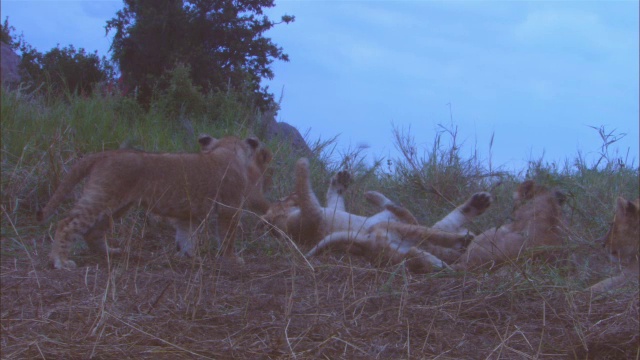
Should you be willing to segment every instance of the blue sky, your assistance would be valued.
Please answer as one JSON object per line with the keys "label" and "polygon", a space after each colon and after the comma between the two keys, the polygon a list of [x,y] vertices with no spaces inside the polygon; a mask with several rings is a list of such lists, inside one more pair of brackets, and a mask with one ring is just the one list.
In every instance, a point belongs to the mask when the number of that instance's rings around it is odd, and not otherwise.
{"label": "blue sky", "polygon": [[[638,1],[632,1],[445,1],[276,1],[276,7],[266,13],[275,20],[285,13],[297,16],[294,23],[277,27],[267,34],[290,55],[291,62],[274,62],[275,79],[267,83],[278,98],[283,87],[284,94],[278,119],[294,125],[312,140],[338,135],[338,152],[368,144],[367,155],[398,158],[392,134],[393,127],[409,132],[422,149],[430,148],[440,125],[457,127],[463,157],[477,151],[485,161],[490,157],[493,165],[520,171],[528,160],[562,161],[575,159],[579,151],[594,161],[602,143],[593,126],[628,134],[611,149],[612,153],[638,166],[639,116]],[[104,25],[122,5],[117,1],[3,1],[1,7],[3,21],[6,16],[30,44],[44,52],[59,43],[63,46],[70,44],[107,55],[110,40],[105,37]],[[493,148],[488,148],[493,134]]]}

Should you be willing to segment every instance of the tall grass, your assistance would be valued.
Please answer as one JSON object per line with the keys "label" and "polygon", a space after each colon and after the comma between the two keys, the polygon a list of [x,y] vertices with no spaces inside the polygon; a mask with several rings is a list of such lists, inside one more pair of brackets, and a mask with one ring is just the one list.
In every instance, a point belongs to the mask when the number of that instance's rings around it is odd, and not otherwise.
{"label": "tall grass", "polygon": [[[516,174],[499,169],[473,155],[468,157],[462,156],[457,141],[457,126],[441,126],[429,147],[422,149],[417,146],[410,132],[394,128],[393,139],[403,158],[385,162],[365,162],[366,148],[348,149],[336,156],[335,138],[315,142],[311,147],[316,159],[312,163],[312,184],[322,199],[331,174],[346,168],[354,175],[354,183],[346,198],[353,212],[362,213],[373,211],[362,200],[364,191],[376,189],[410,209],[423,224],[432,224],[476,191],[491,191],[496,200],[490,211],[475,224],[477,230],[507,221],[511,208],[511,195],[519,182],[526,178],[533,179],[544,185],[561,189],[568,194],[568,218],[577,242],[589,242],[605,231],[616,197],[621,195],[631,199],[638,197],[638,168],[623,167],[611,150],[619,136],[602,128],[595,129],[602,137],[601,157],[589,164],[580,153],[560,164],[539,159],[530,159],[527,167]],[[148,111],[143,110],[133,99],[120,96],[104,96],[97,92],[91,97],[69,96],[65,98],[45,98],[3,89],[1,95],[2,137],[2,207],[19,222],[18,213],[32,214],[50,195],[72,162],[83,154],[122,147],[130,147],[153,151],[197,151],[197,134],[208,133],[214,136],[260,134],[260,114],[249,108],[243,108],[234,94],[209,95],[202,98],[204,112],[187,114],[166,109],[177,103],[171,94],[158,98]],[[293,169],[298,154],[285,143],[275,140],[268,144],[276,154],[274,162],[275,186],[271,195],[274,199],[284,196],[293,190]]]}
{"label": "tall grass", "polygon": [[[72,96],[51,99],[3,89],[1,94],[2,138],[2,206],[13,213],[23,208],[30,212],[51,193],[73,160],[87,153],[122,147],[130,147],[153,151],[197,151],[196,137],[202,132],[215,136],[261,134],[259,119],[261,114],[242,106],[235,94],[208,95],[201,98],[203,112],[181,112],[173,93],[158,98],[148,111],[143,110],[133,99],[120,96],[104,96],[97,92],[91,97]],[[619,160],[609,155],[618,135],[599,127],[603,142],[600,159],[589,165],[580,153],[561,164],[547,162],[543,159],[529,159],[528,167],[515,174],[499,169],[473,155],[469,157],[462,156],[457,141],[457,126],[441,126],[429,147],[422,149],[417,146],[410,132],[394,128],[393,139],[403,158],[369,163],[365,161],[366,148],[348,149],[336,157],[335,138],[311,144],[316,160],[312,162],[312,183],[318,194],[323,194],[332,173],[344,169],[350,170],[356,179],[347,197],[355,212],[368,210],[359,200],[365,190],[379,190],[406,206],[425,224],[434,222],[474,192],[482,190],[491,191],[497,200],[486,221],[494,223],[508,213],[511,194],[519,181],[527,177],[546,185],[563,189],[569,196],[570,219],[581,232],[580,237],[591,237],[603,231],[609,219],[599,214],[611,214],[614,198],[621,195],[631,198],[638,197],[638,169],[621,166]],[[285,143],[273,141],[269,144],[276,154],[274,165],[276,179],[272,197],[286,196],[293,188],[293,167],[298,154]]]}
{"label": "tall grass", "polygon": [[[165,151],[170,152],[197,151],[197,136],[201,133],[207,133],[217,137],[228,135],[245,136],[252,132],[251,125],[253,114],[236,110],[241,106],[235,104],[234,99],[226,99],[230,104],[217,111],[217,122],[204,115],[174,118],[169,116],[158,107],[145,112],[134,100],[120,96],[104,96],[97,93],[90,97],[70,96],[63,98],[46,98],[3,89],[1,93],[2,167],[2,205],[11,215],[21,211],[31,214],[40,203],[48,198],[72,162],[84,154],[123,147],[143,149],[147,151]],[[222,95],[216,101],[223,104],[226,98]]]}

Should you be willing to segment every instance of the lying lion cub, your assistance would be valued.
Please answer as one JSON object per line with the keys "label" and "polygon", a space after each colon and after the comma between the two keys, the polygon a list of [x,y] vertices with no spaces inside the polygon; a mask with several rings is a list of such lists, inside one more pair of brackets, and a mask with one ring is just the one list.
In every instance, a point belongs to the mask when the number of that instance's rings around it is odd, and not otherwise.
{"label": "lying lion cub", "polygon": [[374,224],[363,231],[337,231],[328,235],[307,253],[307,257],[313,256],[322,250],[329,247],[336,248],[366,257],[373,263],[380,266],[385,265],[393,265],[404,262],[410,271],[418,273],[424,273],[446,268],[460,257],[462,251],[474,234],[462,227],[474,218],[483,213],[491,204],[491,195],[486,192],[480,192],[473,195],[463,204],[455,209],[448,215],[432,227],[428,227],[410,223],[392,222],[382,222]]}
{"label": "lying lion cub", "polygon": [[[380,207],[381,211],[370,218],[349,213],[345,209],[342,194],[348,184],[348,173],[340,172],[332,180],[327,195],[327,207],[321,207],[310,186],[308,161],[303,158],[296,163],[296,193],[273,205],[264,217],[265,221],[274,225],[297,242],[301,244],[317,244],[306,256],[312,256],[322,249],[329,247],[338,247],[350,252],[365,256],[378,265],[398,263],[405,260],[412,271],[422,272],[447,267],[446,263],[439,258],[456,259],[460,254],[460,250],[469,240],[468,232],[461,227],[473,217],[481,214],[491,204],[491,196],[487,193],[477,193],[463,205],[455,210],[432,228],[417,225],[417,221],[409,211],[394,204],[382,194],[370,191],[366,195],[367,200]],[[418,248],[418,244],[423,244],[429,251]]]}
{"label": "lying lion cub", "polygon": [[121,216],[133,205],[145,205],[150,212],[171,220],[178,230],[176,240],[180,242],[179,236],[191,238],[184,234],[192,231],[192,224],[200,224],[210,215],[217,215],[218,224],[224,235],[220,252],[227,257],[236,258],[234,250],[235,233],[243,206],[262,213],[270,207],[264,196],[264,191],[269,179],[264,175],[273,155],[257,138],[239,139],[231,136],[217,140],[209,138],[199,139],[203,151],[194,154],[150,153],[127,150],[107,151],[86,156],[77,162],[61,183],[47,205],[38,216],[40,220],[47,219],[71,191],[82,179],[87,178],[82,194],[67,217],[59,221],[55,235],[50,258],[55,269],[75,267],[75,263],[68,259],[69,247],[74,240],[85,239],[92,249],[110,253],[118,253],[121,249],[109,248],[102,237],[108,227],[110,219]]}
{"label": "lying lion cub", "polygon": [[516,209],[514,211],[512,217],[513,221],[505,225],[487,230],[474,238],[454,268],[465,269],[490,264],[494,264],[516,259],[524,252],[535,248],[544,249],[544,247],[562,245],[562,239],[564,227],[561,207],[566,198],[562,192],[555,190],[550,190],[543,186],[537,185],[533,180],[528,180],[519,185],[514,195]]}
{"label": "lying lion cub", "polygon": [[627,200],[622,197],[618,197],[613,221],[609,229],[602,239],[598,240],[602,245],[608,249],[613,260],[619,263],[621,270],[621,274],[601,281],[589,288],[594,292],[604,292],[620,287],[629,281],[635,282],[637,285],[639,275],[640,237],[640,197],[633,202]]}
{"label": "lying lion cub", "polygon": [[332,177],[326,196],[327,207],[322,207],[311,188],[309,177],[309,164],[307,158],[300,158],[296,164],[296,191],[292,194],[277,202],[273,203],[263,218],[264,223],[270,225],[270,232],[276,236],[286,235],[302,246],[313,245],[329,233],[341,230],[367,228],[374,224],[381,222],[396,221],[412,223],[418,223],[412,214],[407,210],[394,204],[382,194],[372,191],[365,194],[366,199],[381,209],[379,213],[369,217],[352,214],[346,211],[343,194],[351,181],[350,174],[343,170]]}

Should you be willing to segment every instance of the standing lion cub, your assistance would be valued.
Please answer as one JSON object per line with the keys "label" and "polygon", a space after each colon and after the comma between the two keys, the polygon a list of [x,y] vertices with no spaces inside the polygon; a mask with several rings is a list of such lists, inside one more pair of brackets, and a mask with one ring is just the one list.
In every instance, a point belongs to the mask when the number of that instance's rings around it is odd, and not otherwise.
{"label": "standing lion cub", "polygon": [[178,231],[175,239],[184,246],[192,237],[188,234],[210,216],[216,216],[222,238],[221,253],[226,257],[237,258],[234,251],[235,233],[244,206],[262,214],[270,207],[263,194],[270,180],[266,173],[273,154],[257,138],[251,137],[243,140],[232,136],[216,139],[206,136],[199,139],[202,149],[201,153],[150,153],[127,150],[107,151],[86,156],[77,162],[61,183],[47,205],[38,216],[40,221],[48,219],[63,200],[82,179],[87,178],[82,194],[66,218],[59,221],[54,238],[50,259],[56,269],[76,267],[75,263],[68,259],[70,245],[76,240],[84,239],[92,249],[110,253],[118,253],[121,249],[109,248],[102,238],[109,224],[110,218],[121,217],[133,204],[147,207],[150,212],[171,220]]}

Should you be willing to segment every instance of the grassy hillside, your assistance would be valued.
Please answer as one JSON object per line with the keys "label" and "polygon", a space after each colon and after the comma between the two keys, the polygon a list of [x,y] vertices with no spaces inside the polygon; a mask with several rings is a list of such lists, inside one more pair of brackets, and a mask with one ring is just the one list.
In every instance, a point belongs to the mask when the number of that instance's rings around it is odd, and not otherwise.
{"label": "grassy hillside", "polygon": [[[129,250],[122,257],[108,260],[87,252],[85,244],[77,244],[72,252],[80,267],[71,271],[53,271],[46,261],[56,223],[73,202],[64,204],[52,222],[38,225],[33,214],[44,205],[74,161],[83,154],[125,146],[151,151],[197,151],[196,137],[202,132],[215,136],[261,134],[258,114],[241,106],[230,94],[198,100],[204,105],[198,114],[185,116],[174,102],[161,99],[146,113],[132,100],[116,96],[72,97],[54,100],[1,90],[2,169],[1,289],[2,359],[43,358],[295,358],[384,358],[495,359],[564,357],[575,358],[639,358],[638,288],[595,297],[582,290],[615,271],[602,248],[594,244],[612,220],[614,201],[619,194],[633,200],[639,196],[638,168],[621,167],[614,159],[603,158],[598,165],[588,163],[579,155],[568,154],[566,163],[550,164],[541,159],[530,159],[528,167],[515,174],[496,169],[476,158],[464,158],[456,147],[442,147],[446,136],[455,141],[455,128],[435,135],[431,148],[417,148],[410,134],[396,133],[393,139],[406,156],[374,164],[365,163],[363,148],[350,151],[337,162],[331,162],[333,141],[318,142],[311,147],[318,157],[312,161],[313,186],[322,200],[331,174],[347,167],[356,178],[347,195],[347,208],[354,213],[369,214],[373,210],[364,203],[363,192],[376,189],[411,210],[422,224],[432,224],[476,191],[491,191],[495,204],[470,227],[475,232],[507,222],[512,206],[512,192],[525,177],[567,193],[566,218],[570,228],[561,259],[544,262],[524,261],[497,269],[465,273],[410,274],[401,266],[377,269],[361,258],[334,254],[306,261],[290,242],[275,239],[257,229],[258,218],[246,214],[237,248],[246,265],[231,264],[215,256],[215,246],[193,259],[175,258],[172,228],[138,210],[114,222],[110,240]],[[295,151],[276,141],[269,144],[274,153],[275,180],[269,199],[276,200],[292,191]]]}

